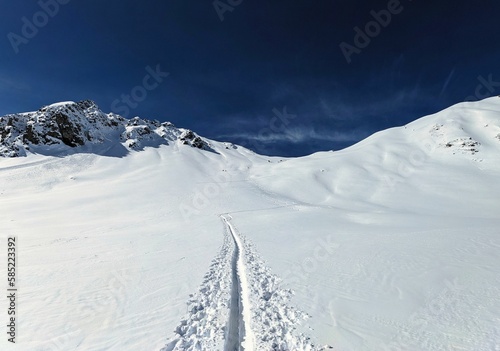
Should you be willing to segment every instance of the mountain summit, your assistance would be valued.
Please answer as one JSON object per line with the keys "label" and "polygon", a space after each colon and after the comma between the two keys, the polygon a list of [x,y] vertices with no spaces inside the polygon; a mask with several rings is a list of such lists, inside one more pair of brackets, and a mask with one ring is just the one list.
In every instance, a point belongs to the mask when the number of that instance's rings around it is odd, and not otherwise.
{"label": "mountain summit", "polygon": [[202,149],[210,149],[208,143],[191,131],[175,127],[172,123],[143,119],[136,117],[128,119],[113,113],[105,114],[91,99],[78,102],[62,102],[42,107],[38,111],[6,115],[0,118],[0,156],[7,157],[13,157],[26,156],[27,151],[50,155],[67,153],[78,147],[89,148],[94,152],[107,154],[126,153],[127,149],[140,150],[147,146],[157,146],[177,141],[183,144]]}

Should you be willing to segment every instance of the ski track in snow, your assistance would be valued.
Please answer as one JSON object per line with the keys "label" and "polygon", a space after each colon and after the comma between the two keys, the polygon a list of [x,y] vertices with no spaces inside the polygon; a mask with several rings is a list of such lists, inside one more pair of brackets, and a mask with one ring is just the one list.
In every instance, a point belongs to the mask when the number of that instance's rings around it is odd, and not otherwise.
{"label": "ski track in snow", "polygon": [[232,217],[227,214],[221,216],[224,226],[224,241],[220,252],[212,262],[209,272],[205,276],[198,293],[190,295],[188,303],[188,314],[176,328],[175,335],[161,351],[223,350],[228,351],[319,351],[332,348],[330,346],[316,347],[308,336],[296,332],[296,327],[302,320],[307,319],[308,315],[288,305],[294,292],[280,288],[281,279],[275,276],[260,258],[248,240],[231,224]]}
{"label": "ski track in snow", "polygon": [[230,312],[227,329],[226,336],[224,351],[231,351],[238,350],[240,342],[240,333],[239,335],[240,327],[241,316],[240,303],[240,294],[238,281],[237,266],[239,251],[234,250],[232,260],[232,284],[231,289]]}
{"label": "ski track in snow", "polygon": [[[227,345],[231,346],[230,348],[226,348],[226,351],[250,351],[254,350],[254,336],[251,327],[251,306],[249,298],[249,292],[245,262],[245,256],[242,243],[234,228],[229,221],[232,217],[228,217],[221,216],[226,225],[234,241],[235,245],[233,264],[232,267],[233,271],[233,282],[236,277],[238,287],[237,291],[238,295],[237,301],[239,302],[237,308],[239,314],[238,343],[242,346],[237,350],[233,346],[236,335],[232,333],[227,334]],[[237,307],[231,304],[231,309],[235,310]],[[234,274],[235,269],[237,274]]]}

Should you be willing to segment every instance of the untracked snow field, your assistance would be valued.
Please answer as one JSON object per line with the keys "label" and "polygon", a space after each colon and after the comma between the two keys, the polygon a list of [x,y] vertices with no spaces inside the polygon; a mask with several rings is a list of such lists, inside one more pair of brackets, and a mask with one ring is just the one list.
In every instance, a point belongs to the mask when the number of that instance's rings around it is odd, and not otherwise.
{"label": "untracked snow field", "polygon": [[17,276],[16,345],[7,342],[8,299],[0,299],[0,322],[5,326],[0,341],[0,350],[149,350],[164,351],[197,350],[232,350],[439,351],[445,350],[500,351],[500,101],[498,97],[479,102],[462,104],[404,126],[380,132],[345,150],[325,152],[294,159],[261,156],[243,148],[210,140],[213,151],[199,150],[176,143],[132,152],[122,158],[80,152],[63,157],[34,155],[0,160],[0,276],[4,281],[2,295],[7,296],[7,236],[17,237]]}

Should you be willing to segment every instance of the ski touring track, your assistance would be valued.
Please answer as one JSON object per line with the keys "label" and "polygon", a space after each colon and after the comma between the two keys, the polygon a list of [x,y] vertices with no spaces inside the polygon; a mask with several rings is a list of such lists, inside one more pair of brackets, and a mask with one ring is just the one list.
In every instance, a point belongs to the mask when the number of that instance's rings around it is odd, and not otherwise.
{"label": "ski touring track", "polygon": [[161,351],[280,351],[320,351],[332,348],[328,346],[319,347],[314,344],[309,337],[297,331],[297,325],[310,316],[288,304],[293,294],[291,290],[282,288],[280,279],[270,271],[247,238],[239,232],[232,222],[231,214],[224,214],[220,216],[224,226],[224,239],[220,252],[213,260],[197,293],[191,294],[188,303],[188,314],[181,321],[166,345]]}
{"label": "ski touring track", "polygon": [[[233,226],[229,221],[231,216],[226,217],[221,216],[227,227],[234,241],[235,245],[232,262],[232,283],[233,287],[231,295],[229,326],[226,338],[226,345],[223,351],[245,351],[254,350],[254,336],[251,329],[251,318],[248,281],[247,280],[245,261],[244,256],[243,245]],[[234,320],[238,315],[238,321]]]}

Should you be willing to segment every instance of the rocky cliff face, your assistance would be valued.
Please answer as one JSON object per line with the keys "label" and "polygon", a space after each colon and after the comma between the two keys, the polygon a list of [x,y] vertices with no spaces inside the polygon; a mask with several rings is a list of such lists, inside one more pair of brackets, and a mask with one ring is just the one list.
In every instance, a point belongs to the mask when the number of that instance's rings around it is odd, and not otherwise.
{"label": "rocky cliff face", "polygon": [[38,111],[7,115],[0,118],[0,156],[7,157],[14,157],[25,156],[29,152],[50,154],[57,152],[76,150],[80,147],[118,143],[129,149],[140,150],[147,146],[157,146],[171,142],[178,141],[182,144],[206,150],[210,149],[209,143],[189,130],[174,127],[170,122],[161,122],[142,119],[138,117],[127,119],[112,113],[107,114],[101,111],[93,101],[86,100],[78,102],[64,102],[42,107]]}

